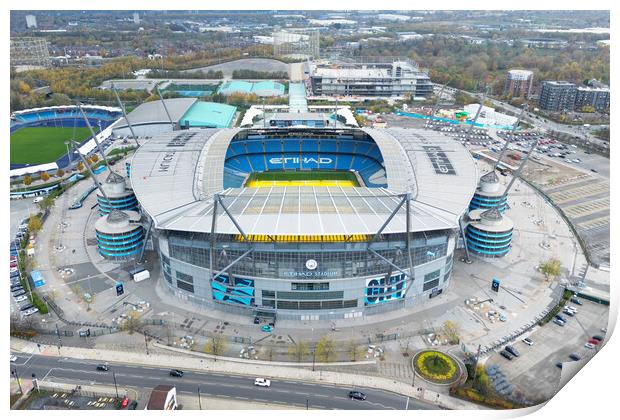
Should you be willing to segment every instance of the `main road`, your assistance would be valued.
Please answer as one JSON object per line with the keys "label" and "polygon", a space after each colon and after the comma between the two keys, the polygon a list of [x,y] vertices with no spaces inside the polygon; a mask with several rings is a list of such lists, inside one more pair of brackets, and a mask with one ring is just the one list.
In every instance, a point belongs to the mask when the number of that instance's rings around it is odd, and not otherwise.
{"label": "main road", "polygon": [[115,378],[120,393],[124,393],[124,388],[143,389],[151,389],[158,385],[165,384],[174,385],[179,394],[191,394],[197,396],[199,386],[201,396],[280,404],[290,406],[307,407],[315,409],[362,409],[379,410],[394,409],[398,410],[411,409],[438,409],[434,405],[416,400],[397,394],[376,389],[354,388],[365,393],[368,398],[364,401],[351,400],[348,396],[350,388],[326,384],[308,383],[290,380],[271,379],[271,387],[265,388],[254,386],[254,378],[213,372],[185,371],[182,378],[169,376],[170,369],[158,367],[113,363],[109,364],[109,372],[99,371],[95,368],[101,361],[37,355],[38,354],[14,353],[18,358],[11,366],[11,370],[16,369],[20,379],[31,379],[33,372],[38,380],[80,385],[104,385],[113,387]]}

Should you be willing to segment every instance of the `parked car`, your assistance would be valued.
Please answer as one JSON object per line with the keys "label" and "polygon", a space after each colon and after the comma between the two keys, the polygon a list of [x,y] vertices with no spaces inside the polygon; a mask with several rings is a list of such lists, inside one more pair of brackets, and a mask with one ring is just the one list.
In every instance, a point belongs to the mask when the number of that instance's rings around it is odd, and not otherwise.
{"label": "parked car", "polygon": [[28,303],[20,307],[21,312],[22,311],[25,311],[34,307],[35,306],[31,303]]}
{"label": "parked car", "polygon": [[270,387],[271,382],[270,381],[269,379],[261,378],[256,378],[254,382],[255,387],[256,386],[263,387]]}
{"label": "parked car", "polygon": [[560,320],[564,322],[567,322],[567,319],[564,317],[560,315],[556,315],[555,318]]}
{"label": "parked car", "polygon": [[362,393],[364,392],[356,391],[350,391],[348,395],[350,397],[348,398],[359,400],[366,400],[366,394]]}
{"label": "parked car", "polygon": [[19,303],[20,302],[25,301],[23,300],[27,300],[27,295],[23,294],[23,295],[18,296],[14,298],[15,301]]}
{"label": "parked car", "polygon": [[138,404],[135,400],[130,403],[129,404],[127,408],[129,410],[136,410]]}
{"label": "parked car", "polygon": [[509,360],[511,360],[515,357],[512,354],[505,350],[502,350],[500,353],[500,355]]}
{"label": "parked car", "polygon": [[175,377],[183,377],[184,373],[182,370],[176,369],[172,369],[171,371],[170,369],[169,375]]}
{"label": "parked car", "polygon": [[578,354],[574,353],[573,353],[569,355],[569,358],[575,361],[579,361],[581,358]]}
{"label": "parked car", "polygon": [[591,338],[597,340],[600,342],[602,342],[604,339],[605,338],[599,335],[595,335]]}
{"label": "parked car", "polygon": [[529,338],[524,338],[522,341],[529,346],[535,345],[534,344],[534,342]]}
{"label": "parked car", "polygon": [[19,289],[13,292],[12,291],[12,296],[15,298],[22,296],[26,294],[26,291],[22,288],[23,289]]}
{"label": "parked car", "polygon": [[580,306],[583,305],[583,304],[580,299],[576,298],[577,297],[572,297],[570,300],[570,302]]}
{"label": "parked car", "polygon": [[594,338],[590,338],[592,339],[588,340],[588,343],[590,343],[594,345],[599,345],[601,341]]}
{"label": "parked car", "polygon": [[271,333],[273,331],[272,327],[268,325],[265,325],[261,327],[261,329],[264,333],[265,332]]}
{"label": "parked car", "polygon": [[555,366],[559,368],[562,368],[562,362],[556,362]]}
{"label": "parked car", "polygon": [[557,318],[553,320],[554,323],[560,326],[564,326],[566,323],[566,322],[561,320]]}
{"label": "parked car", "polygon": [[17,356],[16,356],[12,354],[10,356],[10,362],[14,362],[17,361]]}
{"label": "parked car", "polygon": [[96,369],[99,371],[108,371],[109,369],[109,367],[107,363],[103,364],[100,364],[96,366]]}
{"label": "parked car", "polygon": [[513,347],[509,345],[505,347],[505,350],[511,354],[516,357],[519,357],[520,355],[518,351]]}
{"label": "parked car", "polygon": [[575,312],[572,311],[568,309],[564,309],[563,312],[565,314],[569,316],[573,317],[575,316]]}
{"label": "parked car", "polygon": [[584,346],[586,348],[591,349],[595,349],[596,346],[593,344],[589,342],[586,342]]}
{"label": "parked car", "polygon": [[23,311],[23,315],[25,316],[29,316],[33,314],[34,314],[39,311],[38,308],[34,307],[34,308],[27,309],[26,311]]}

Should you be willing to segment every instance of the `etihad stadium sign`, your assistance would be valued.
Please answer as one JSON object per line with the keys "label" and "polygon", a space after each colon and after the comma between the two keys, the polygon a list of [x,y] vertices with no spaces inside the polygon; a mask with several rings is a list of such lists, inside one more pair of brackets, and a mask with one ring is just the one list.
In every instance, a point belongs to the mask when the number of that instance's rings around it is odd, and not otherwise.
{"label": "etihad stadium sign", "polygon": [[330,164],[334,161],[332,158],[322,157],[317,158],[309,157],[302,157],[304,158],[296,157],[274,157],[269,159],[269,163],[274,165],[291,164],[300,164],[298,163],[307,164],[312,164],[310,163],[319,164]]}

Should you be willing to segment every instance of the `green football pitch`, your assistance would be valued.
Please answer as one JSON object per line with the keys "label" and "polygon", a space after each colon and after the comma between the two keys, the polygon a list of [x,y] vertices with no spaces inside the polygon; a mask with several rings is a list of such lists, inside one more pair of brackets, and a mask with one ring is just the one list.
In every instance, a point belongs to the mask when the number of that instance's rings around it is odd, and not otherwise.
{"label": "green football pitch", "polygon": [[270,171],[257,173],[253,173],[247,181],[246,186],[252,188],[257,188],[275,186],[333,186],[354,187],[359,186],[357,179],[353,173],[345,171],[328,171],[315,170],[311,171]]}
{"label": "green football pitch", "polygon": [[[64,142],[73,138],[79,143],[90,137],[90,130],[86,127],[75,128],[75,138],[74,135],[74,128],[42,127],[26,127],[11,134],[10,141],[10,162],[13,164],[41,164],[53,162],[66,153],[67,148]],[[99,130],[93,127],[96,133]]]}

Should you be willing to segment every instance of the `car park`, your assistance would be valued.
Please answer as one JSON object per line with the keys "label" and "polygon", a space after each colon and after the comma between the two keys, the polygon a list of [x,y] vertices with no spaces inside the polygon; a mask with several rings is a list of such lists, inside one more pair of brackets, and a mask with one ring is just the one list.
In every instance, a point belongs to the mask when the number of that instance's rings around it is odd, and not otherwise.
{"label": "car park", "polygon": [[582,358],[578,355],[579,354],[573,353],[569,355],[569,358],[573,360],[574,361],[578,361]]}
{"label": "car park", "polygon": [[254,382],[255,387],[256,386],[263,387],[270,387],[271,382],[270,381],[269,379],[261,378],[256,378]]}
{"label": "car park", "polygon": [[513,355],[513,356],[518,357],[520,356],[520,353],[512,346],[509,345],[505,347],[505,350]]}
{"label": "car park", "polygon": [[501,350],[503,351],[500,351],[500,355],[507,359],[507,360],[511,360],[515,357],[512,354],[505,350]]}
{"label": "car park", "polygon": [[529,346],[533,346],[534,344],[534,342],[529,338],[524,338],[522,341]]}
{"label": "car park", "polygon": [[170,369],[169,375],[175,377],[183,377],[184,373],[182,370],[176,369],[172,369],[171,371]]}
{"label": "car park", "polygon": [[362,400],[362,401],[366,400],[366,396],[363,392],[357,391],[350,391],[348,395],[349,395],[349,398],[358,400]]}

